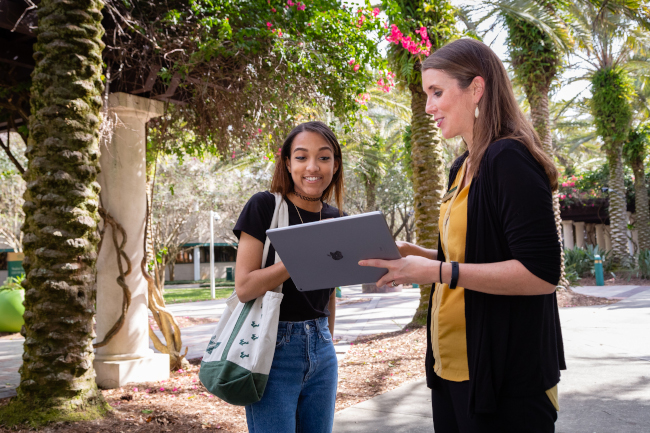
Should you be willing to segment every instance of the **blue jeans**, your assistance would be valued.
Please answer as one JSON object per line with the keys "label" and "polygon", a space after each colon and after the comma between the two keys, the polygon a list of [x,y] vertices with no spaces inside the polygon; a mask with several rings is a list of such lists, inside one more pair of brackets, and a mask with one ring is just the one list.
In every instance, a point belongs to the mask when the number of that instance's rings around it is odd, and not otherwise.
{"label": "blue jeans", "polygon": [[245,407],[249,433],[320,433],[332,433],[338,373],[337,360],[326,316],[318,319],[301,322],[280,322],[274,358],[266,387],[262,399],[258,402]]}

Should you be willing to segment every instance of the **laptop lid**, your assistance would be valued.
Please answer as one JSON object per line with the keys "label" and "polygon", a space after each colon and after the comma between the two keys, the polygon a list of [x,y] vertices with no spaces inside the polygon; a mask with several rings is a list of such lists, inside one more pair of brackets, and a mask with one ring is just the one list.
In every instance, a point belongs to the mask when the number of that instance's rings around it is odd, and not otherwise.
{"label": "laptop lid", "polygon": [[360,214],[268,230],[267,235],[291,276],[299,291],[308,291],[365,283],[375,283],[388,272],[385,268],[359,267],[358,262],[364,259],[397,259],[401,257],[381,211]]}

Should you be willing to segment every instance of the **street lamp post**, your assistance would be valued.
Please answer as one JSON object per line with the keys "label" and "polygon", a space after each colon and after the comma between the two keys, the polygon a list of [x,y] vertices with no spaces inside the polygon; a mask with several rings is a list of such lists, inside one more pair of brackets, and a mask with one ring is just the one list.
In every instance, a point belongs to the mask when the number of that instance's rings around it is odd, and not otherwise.
{"label": "street lamp post", "polygon": [[210,281],[211,295],[211,299],[215,299],[215,286],[214,263],[214,221],[215,213],[211,209],[210,214]]}

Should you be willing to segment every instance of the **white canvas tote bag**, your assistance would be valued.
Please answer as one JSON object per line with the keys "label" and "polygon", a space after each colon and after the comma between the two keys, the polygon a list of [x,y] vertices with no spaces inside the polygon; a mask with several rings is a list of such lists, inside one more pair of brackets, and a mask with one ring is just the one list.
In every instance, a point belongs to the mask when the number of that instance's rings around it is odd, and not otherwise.
{"label": "white canvas tote bag", "polygon": [[[207,347],[202,360],[199,375],[199,379],[209,392],[231,404],[245,406],[259,401],[262,397],[267,381],[274,355],[279,320],[280,306],[283,297],[281,285],[257,299],[244,303],[239,302],[235,292],[228,298],[226,308]],[[285,227],[289,225],[287,204],[281,194],[275,193],[275,208],[270,228]],[[271,241],[267,237],[264,247],[261,268],[265,267]],[[276,252],[275,263],[281,260]]]}

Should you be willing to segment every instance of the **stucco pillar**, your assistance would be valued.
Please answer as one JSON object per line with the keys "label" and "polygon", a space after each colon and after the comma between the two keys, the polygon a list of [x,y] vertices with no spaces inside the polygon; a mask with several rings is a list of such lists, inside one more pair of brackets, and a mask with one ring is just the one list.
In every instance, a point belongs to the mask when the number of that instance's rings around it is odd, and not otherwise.
{"label": "stucco pillar", "polygon": [[[163,114],[164,106],[162,102],[122,93],[113,93],[108,97],[109,119],[115,121],[111,138],[102,141],[100,161],[101,171],[98,180],[101,186],[101,204],[126,231],[127,241],[124,250],[131,263],[132,270],[125,280],[131,294],[131,303],[122,327],[106,346],[97,349],[94,364],[97,375],[96,380],[99,386],[105,388],[119,387],[131,382],[157,381],[169,377],[169,354],[155,354],[149,347],[147,302],[148,286],[140,267],[144,254],[143,244],[146,213],[146,140],[145,125],[148,120]],[[97,342],[102,340],[121,315],[123,298],[123,291],[116,281],[119,274],[115,249],[112,239],[112,228],[108,227],[105,232],[102,247],[97,260]]]}
{"label": "stucco pillar", "polygon": [[194,265],[193,269],[194,281],[199,280],[201,279],[200,270],[200,250],[199,246],[195,246],[193,249],[193,265]]}
{"label": "stucco pillar", "polygon": [[574,249],[573,224],[573,220],[562,220],[563,233],[564,249]]}
{"label": "stucco pillar", "polygon": [[599,250],[603,251],[607,251],[606,242],[605,224],[596,224],[596,235],[597,243]]}
{"label": "stucco pillar", "polygon": [[577,246],[581,248],[585,248],[585,223],[583,222],[576,222],[574,223],[575,231],[575,241]]}
{"label": "stucco pillar", "polygon": [[608,227],[605,231],[605,247],[606,251],[611,251],[612,249],[611,241],[611,237],[609,232],[609,228]]}

